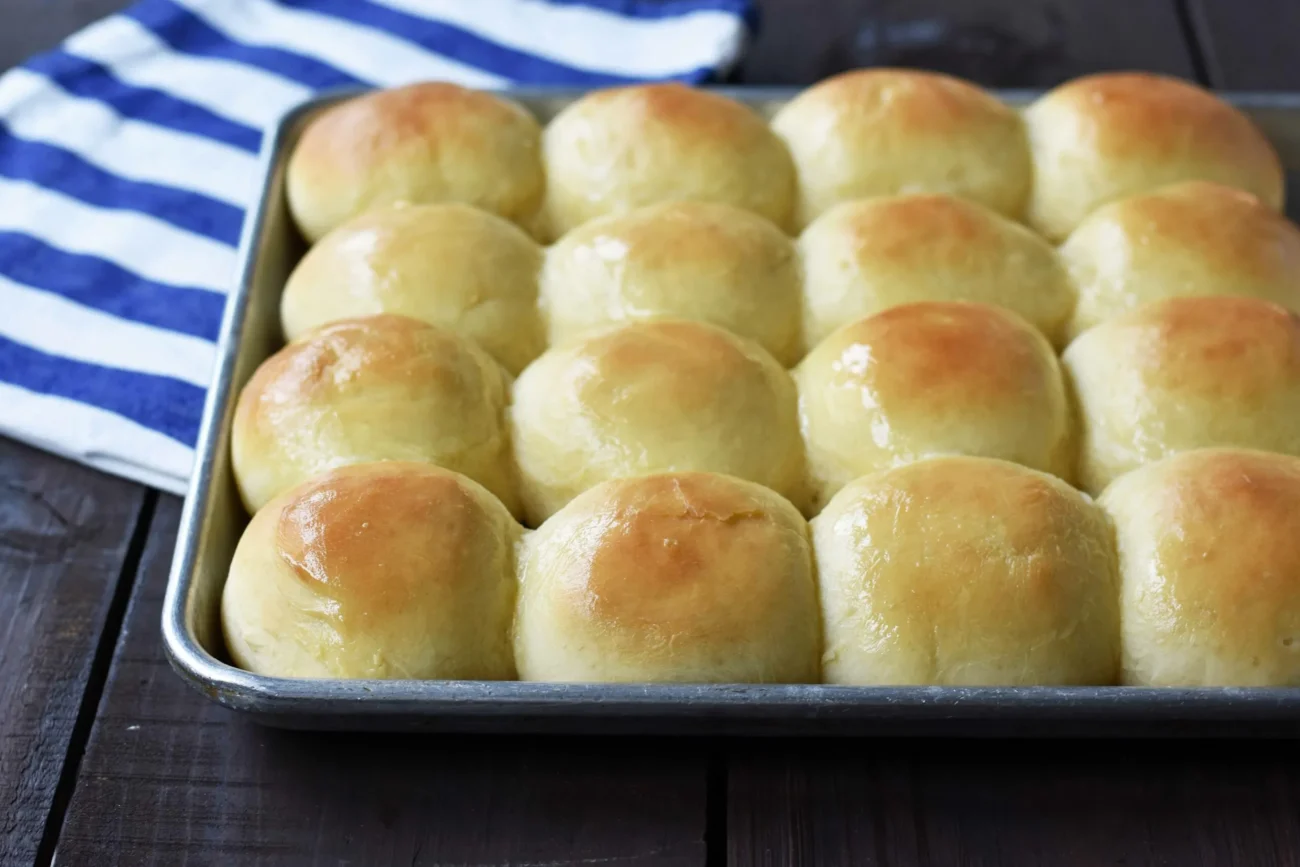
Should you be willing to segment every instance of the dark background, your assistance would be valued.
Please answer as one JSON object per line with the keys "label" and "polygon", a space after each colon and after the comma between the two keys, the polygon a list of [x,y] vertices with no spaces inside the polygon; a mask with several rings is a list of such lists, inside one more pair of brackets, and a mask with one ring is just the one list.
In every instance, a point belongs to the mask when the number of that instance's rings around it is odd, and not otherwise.
{"label": "dark background", "polygon": [[[302,734],[264,730],[210,703],[181,683],[162,657],[157,624],[181,501],[0,439],[0,864],[136,865],[461,864],[484,865],[991,865],[1300,865],[1300,748],[1294,740],[833,740],[484,737]],[[949,71],[995,87],[1043,87],[1095,69],[1145,68],[1231,89],[1300,90],[1300,3],[1227,0],[767,0],[764,30],[734,79],[753,84],[805,84],[850,66],[873,64],[911,65]],[[116,0],[0,0],[0,69],[121,5]]]}

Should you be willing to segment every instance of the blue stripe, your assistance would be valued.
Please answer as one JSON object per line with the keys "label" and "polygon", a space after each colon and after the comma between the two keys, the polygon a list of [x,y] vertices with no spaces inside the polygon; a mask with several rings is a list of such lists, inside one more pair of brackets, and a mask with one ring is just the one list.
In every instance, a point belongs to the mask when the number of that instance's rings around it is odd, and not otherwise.
{"label": "blue stripe", "polygon": [[609,73],[591,71],[559,63],[495,43],[451,24],[403,12],[363,0],[280,0],[280,5],[299,8],[366,25],[416,44],[424,49],[472,67],[493,73],[517,82],[524,81],[541,85],[601,86],[624,84],[645,80]]}
{"label": "blue stripe", "polygon": [[47,354],[0,336],[0,380],[33,392],[61,397],[107,410],[165,435],[189,447],[195,443],[206,390],[172,378],[109,368]]}
{"label": "blue stripe", "polygon": [[167,0],[144,0],[121,13],[139,22],[176,52],[227,60],[276,74],[315,90],[370,84],[321,61],[291,51],[247,45],[234,41],[185,8]]}
{"label": "blue stripe", "polygon": [[118,80],[108,69],[97,63],[56,49],[24,64],[28,69],[43,74],[69,93],[101,102],[109,106],[119,115],[154,124],[210,139],[214,139],[255,154],[260,149],[261,133],[257,130],[222,117],[201,106],[174,97],[160,90],[129,85]]}
{"label": "blue stripe", "polygon": [[179,228],[194,232],[235,247],[238,243],[243,217],[241,209],[199,194],[147,182],[127,180],[100,169],[76,154],[55,146],[21,139],[14,136],[0,122],[0,175],[55,190],[94,206],[135,211],[153,216]]}
{"label": "blue stripe", "polygon": [[208,290],[152,282],[99,257],[62,251],[28,235],[12,232],[0,232],[0,273],[18,283],[49,292],[116,317],[205,339],[215,342],[225,304],[225,296]]}

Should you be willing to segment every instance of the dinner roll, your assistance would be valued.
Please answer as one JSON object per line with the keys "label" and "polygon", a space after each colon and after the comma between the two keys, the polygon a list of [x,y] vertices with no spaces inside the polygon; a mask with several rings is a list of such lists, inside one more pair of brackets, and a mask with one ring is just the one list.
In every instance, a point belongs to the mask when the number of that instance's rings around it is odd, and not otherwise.
{"label": "dinner roll", "polygon": [[798,245],[805,273],[804,324],[806,342],[810,349],[838,327],[897,304],[918,301],[968,301],[997,305],[1017,312],[1059,345],[1074,301],[1074,290],[1052,247],[1030,230],[973,202],[945,195],[907,195],[857,201],[834,206],[804,231]]}
{"label": "dinner roll", "polygon": [[1111,533],[1103,513],[1085,496],[1054,477],[1007,462],[985,458],[951,457],[923,461],[858,479],[842,489],[811,525],[825,629],[824,676],[827,683],[898,685],[1062,685],[1114,683],[1117,675],[1119,648],[1117,565]]}
{"label": "dinner roll", "polygon": [[1197,179],[1217,182],[1252,192],[1274,209],[1281,210],[1284,179],[1280,160],[1268,140],[1244,114],[1193,83],[1147,73],[1100,73],[1069,81],[1036,100],[1024,113],[1034,164],[1034,181],[1028,211],[1029,223],[1053,241],[1065,238],[1091,211],[1111,201],[1178,181]]}
{"label": "dinner roll", "polygon": [[338,320],[382,313],[402,314],[473,337],[512,373],[517,373],[545,348],[537,307],[537,280],[543,252],[520,228],[490,213],[462,204],[409,205],[401,203],[361,214],[329,233],[306,254],[290,276],[282,296],[281,313],[286,337],[292,340],[321,325]]}
{"label": "dinner roll", "polygon": [[1294,314],[1268,302],[1248,298],[1208,297],[1159,300],[1087,331],[1062,356],[1079,408],[1081,432],[1079,476],[1083,488],[1096,493],[1123,473],[1178,452],[1210,446],[1239,446],[1300,455],[1300,322]]}
{"label": "dinner roll", "polygon": [[236,665],[258,674],[279,677],[330,678],[513,679],[514,671],[510,635],[515,589],[514,548],[523,530],[490,492],[462,475],[426,464],[385,462],[336,469],[280,496],[255,515],[236,548],[222,596],[221,617],[227,646]]}
{"label": "dinner roll", "polygon": [[540,157],[540,127],[531,114],[510,99],[441,82],[429,82],[367,93],[330,107],[308,122],[289,160],[286,179],[287,202],[304,237],[313,242],[353,216],[372,208],[404,200],[418,203],[465,202],[524,224],[534,219],[542,200],[545,183]]}
{"label": "dinner roll", "polygon": [[792,366],[802,353],[800,325],[801,285],[792,241],[768,220],[729,205],[697,202],[675,202],[652,205],[624,214],[595,219],[570,232],[549,250],[541,279],[541,301],[552,345],[619,322],[664,316],[708,322],[758,342],[783,364]]}
{"label": "dinner roll", "polygon": [[709,473],[669,473],[606,482],[581,494],[528,538],[521,554],[521,588],[515,623],[515,657],[522,680],[580,682],[819,682],[820,626],[807,525],[794,506],[769,489],[737,478]]}
{"label": "dinner roll", "polygon": [[970,198],[1014,219],[1022,216],[1030,185],[1031,165],[1024,129],[1015,111],[974,85],[936,72],[878,68],[847,72],[825,80],[799,94],[777,113],[771,127],[787,143],[796,165],[799,183],[796,225],[801,228],[837,203],[860,198],[916,192],[946,193]]}
{"label": "dinner roll", "polygon": [[789,227],[794,195],[794,173],[788,152],[760,116],[747,107],[723,96],[671,82],[623,87],[591,92],[568,106],[549,123],[543,136],[543,153],[547,173],[545,223],[553,239],[591,219],[659,202],[686,200],[726,203],[757,213],[784,228]]}
{"label": "dinner roll", "polygon": [[1069,332],[1072,337],[1097,324],[1150,301],[1166,297],[1226,295],[1263,298],[1300,311],[1300,229],[1248,193],[1208,182],[1190,180],[1103,206],[1085,219],[1060,248],[1060,255],[1079,293]]}
{"label": "dinner roll", "polygon": [[799,413],[814,490],[814,510],[855,477],[941,454],[961,454],[1000,458],[1068,478],[1072,472],[1069,408],[1056,354],[1042,335],[1014,313],[989,306],[951,302],[928,302],[895,307],[838,329],[810,353],[794,373],[799,395]]}
{"label": "dinner roll", "polygon": [[1122,582],[1122,677],[1125,684],[1156,686],[1300,686],[1300,458],[1234,448],[1195,450],[1144,467],[1120,478],[1099,500],[1116,527]]}
{"label": "dinner roll", "polygon": [[510,377],[475,343],[446,330],[401,316],[385,315],[333,323],[276,353],[259,367],[240,395],[232,426],[233,470],[245,504],[251,513],[275,496],[317,474],[334,467],[380,460],[421,461],[460,471],[489,489],[514,511],[517,505],[504,420]]}
{"label": "dinner roll", "polygon": [[801,505],[804,501],[804,465],[794,384],[777,362],[761,346],[710,325],[689,321],[661,320],[632,323],[553,348],[526,369],[515,383],[511,411],[512,439],[527,522],[534,526],[584,490],[609,479],[663,471],[703,471],[727,473],[766,485]]}

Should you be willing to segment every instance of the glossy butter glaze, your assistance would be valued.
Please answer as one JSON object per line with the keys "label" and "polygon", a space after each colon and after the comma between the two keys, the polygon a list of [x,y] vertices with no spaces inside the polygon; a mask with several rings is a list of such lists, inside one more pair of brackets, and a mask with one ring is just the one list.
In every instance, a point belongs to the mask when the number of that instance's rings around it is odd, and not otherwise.
{"label": "glossy butter glaze", "polygon": [[672,473],[606,482],[580,495],[528,538],[521,560],[521,595],[516,623],[515,644],[521,679],[598,682],[810,682],[819,679],[820,626],[807,525],[791,504],[764,487],[731,477],[702,473]]}
{"label": "glossy butter glaze", "polygon": [[1074,474],[1070,416],[1060,369],[1050,345],[1038,332],[1012,313],[985,305],[932,302],[898,306],[840,328],[814,349],[793,373],[799,392],[799,412],[817,504],[825,504],[841,487],[859,476],[939,454],[962,454],[1005,459],[1069,479]]}

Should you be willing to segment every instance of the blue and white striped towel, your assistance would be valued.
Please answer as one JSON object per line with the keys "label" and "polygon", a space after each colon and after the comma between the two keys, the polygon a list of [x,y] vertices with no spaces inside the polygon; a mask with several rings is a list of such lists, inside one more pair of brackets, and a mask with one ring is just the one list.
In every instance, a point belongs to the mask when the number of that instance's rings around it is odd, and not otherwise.
{"label": "blue and white striped towel", "polygon": [[289,108],[321,89],[360,84],[393,85],[434,78],[487,88],[516,83],[598,86],[650,79],[705,80],[737,60],[751,19],[751,0],[146,0],[75,35],[60,48],[0,76],[0,432],[130,479],[182,494],[187,489],[201,409],[215,359],[215,346],[245,209],[254,191],[261,132]]}

